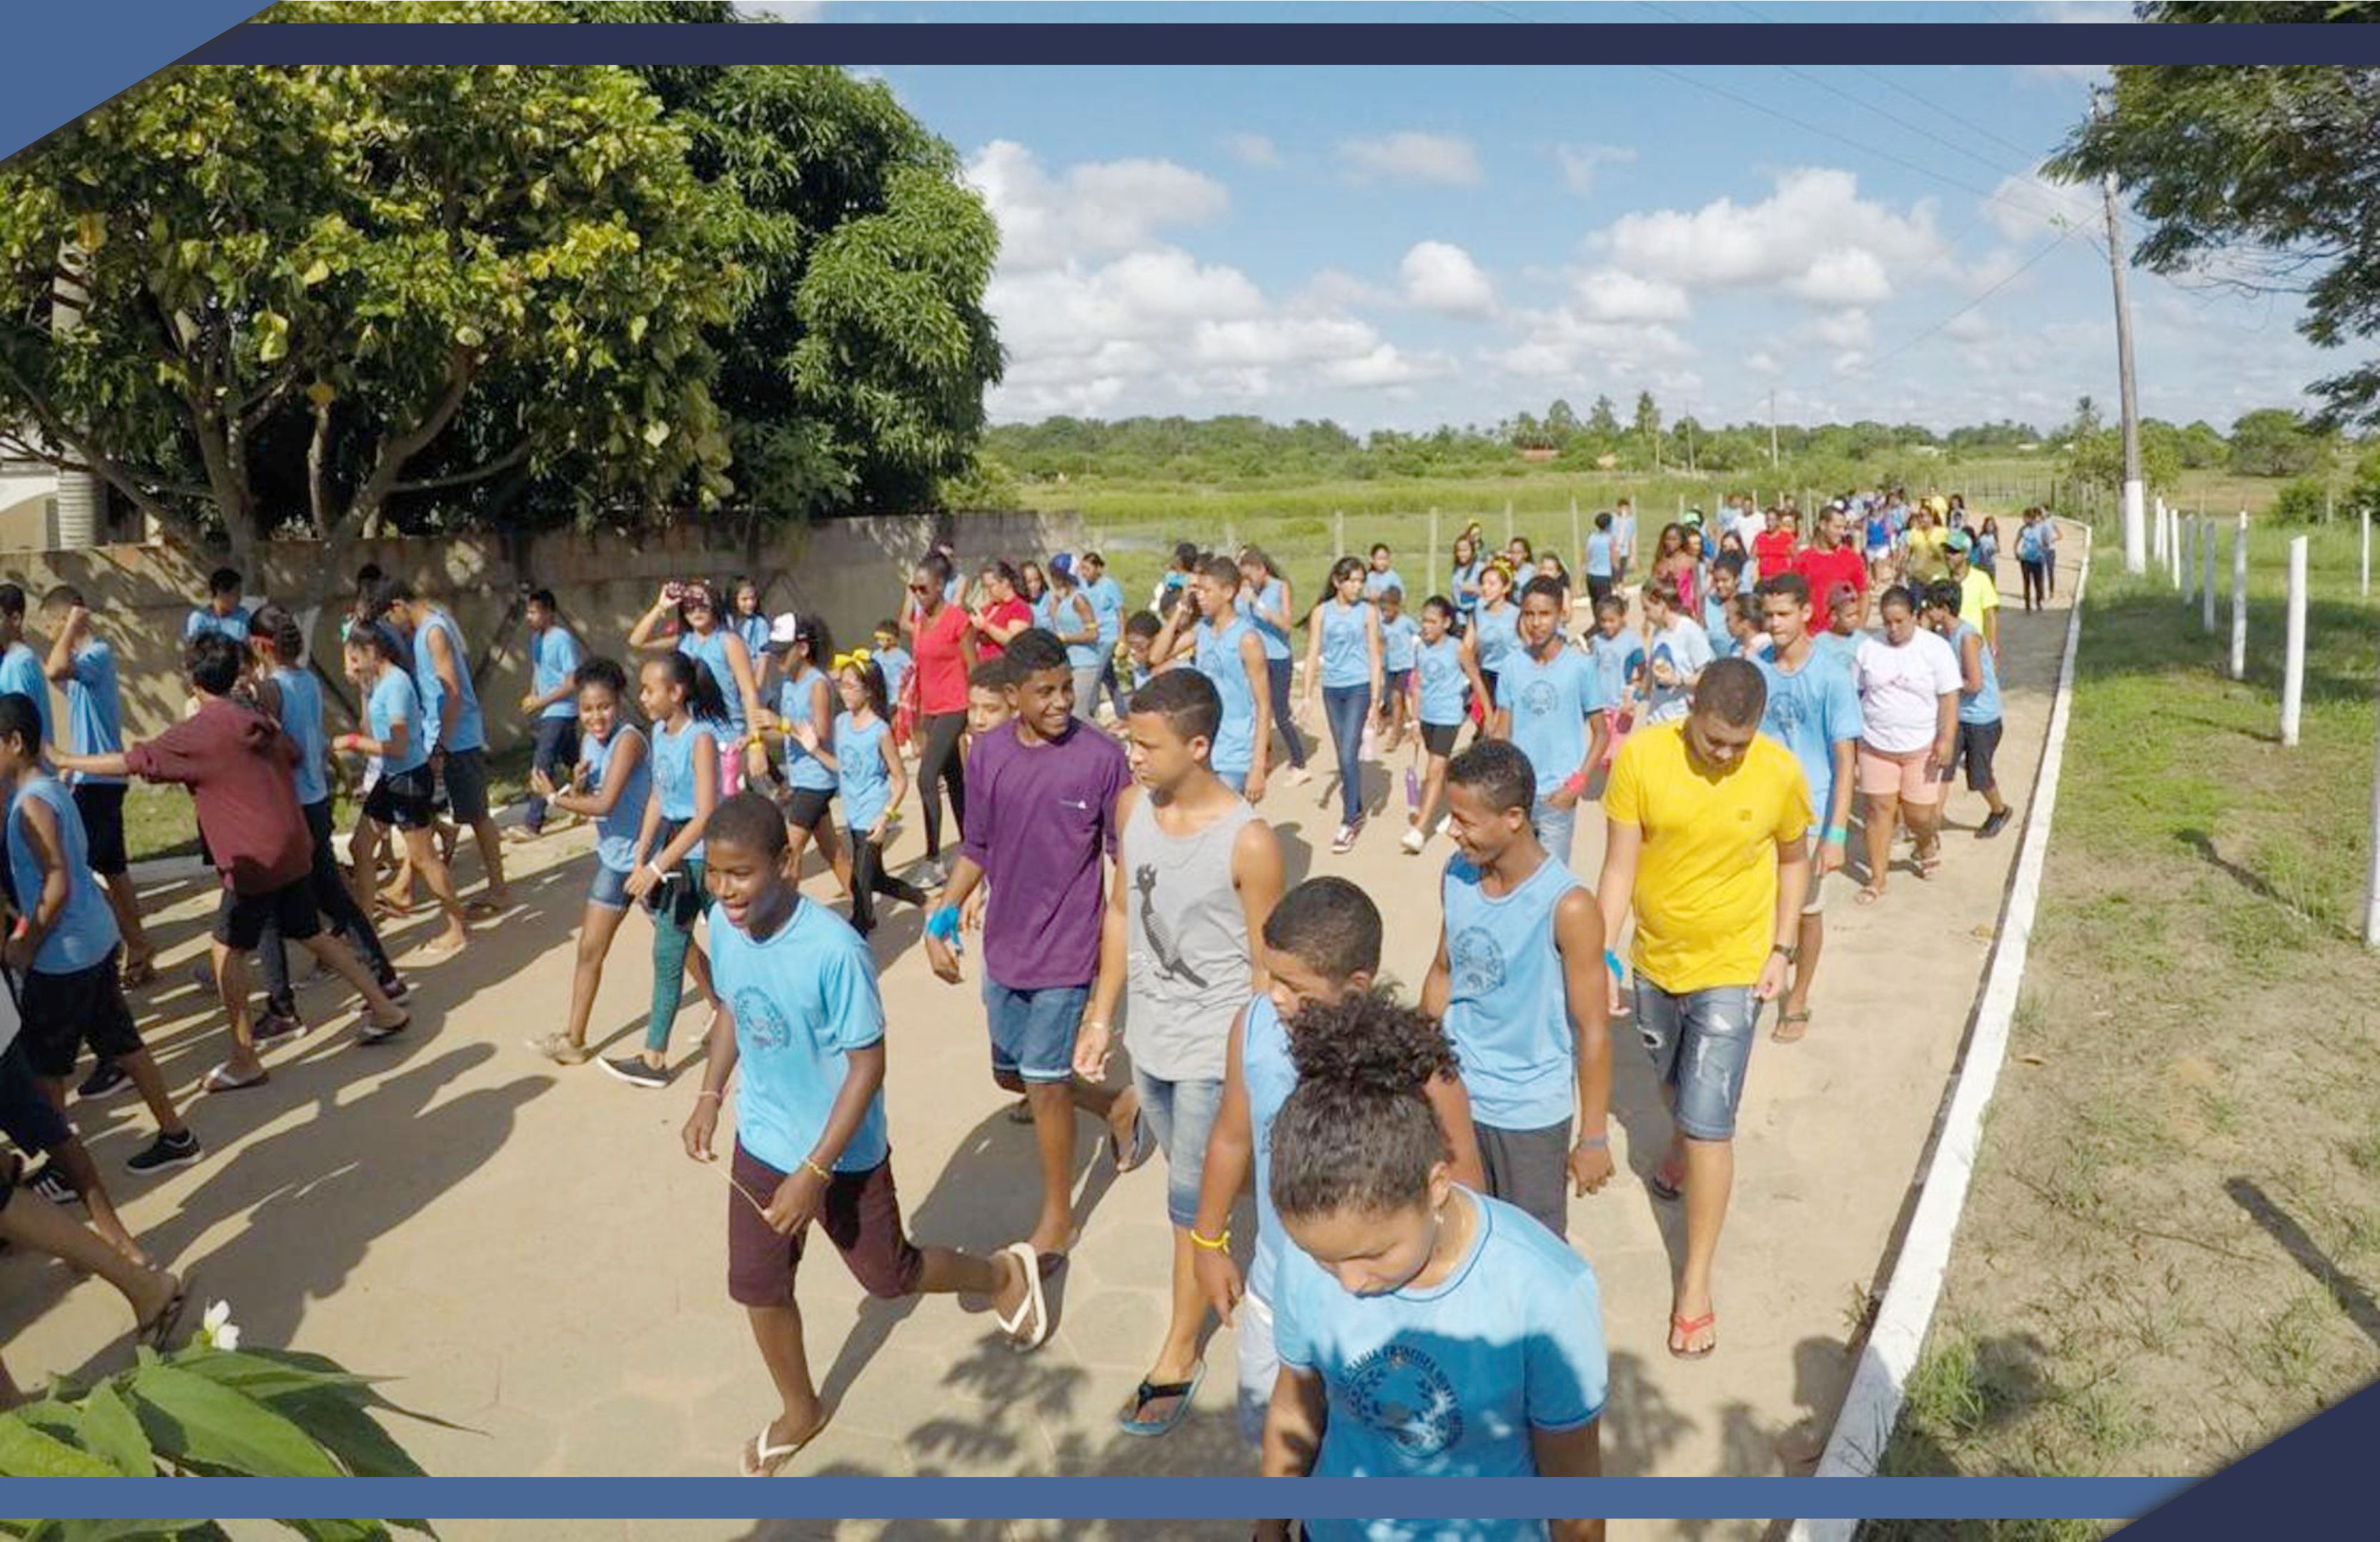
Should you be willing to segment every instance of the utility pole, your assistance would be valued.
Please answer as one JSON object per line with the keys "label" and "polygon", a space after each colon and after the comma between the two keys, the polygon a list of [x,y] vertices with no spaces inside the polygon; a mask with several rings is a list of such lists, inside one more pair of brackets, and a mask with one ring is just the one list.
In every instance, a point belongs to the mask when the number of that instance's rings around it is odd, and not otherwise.
{"label": "utility pole", "polygon": [[[2123,501],[2124,563],[2126,574],[2138,575],[2144,571],[2146,559],[2144,493],[2142,467],[2131,328],[2126,285],[2124,244],[2120,226],[2116,176],[2111,172],[2103,177],[2103,191],[2118,341],[2121,428],[2124,461]],[[2094,115],[2102,109],[2095,91]]]}

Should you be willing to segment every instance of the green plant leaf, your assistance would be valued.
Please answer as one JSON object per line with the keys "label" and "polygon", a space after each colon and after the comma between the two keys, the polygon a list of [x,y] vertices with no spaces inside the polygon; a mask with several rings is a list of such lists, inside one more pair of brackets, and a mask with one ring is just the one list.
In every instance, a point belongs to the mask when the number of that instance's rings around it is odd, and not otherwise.
{"label": "green plant leaf", "polygon": [[23,1477],[72,1476],[120,1476],[114,1465],[11,1415],[0,1415],[0,1476]]}
{"label": "green plant leaf", "polygon": [[355,1405],[342,1389],[326,1389],[284,1395],[275,1400],[274,1407],[299,1424],[354,1476],[425,1476],[426,1473],[370,1415]]}
{"label": "green plant leaf", "polygon": [[390,1534],[385,1524],[376,1520],[350,1519],[281,1519],[275,1523],[314,1542],[387,1542]]}
{"label": "green plant leaf", "polygon": [[342,1370],[298,1365],[267,1353],[220,1350],[196,1344],[175,1357],[173,1363],[179,1368],[266,1402],[289,1392],[333,1386],[366,1386],[370,1378]]}
{"label": "green plant leaf", "polygon": [[146,1542],[150,1539],[185,1538],[196,1529],[211,1524],[202,1518],[162,1520],[158,1519],[121,1520],[67,1520],[50,1523],[39,1535],[42,1542]]}
{"label": "green plant leaf", "polygon": [[111,1384],[102,1382],[84,1403],[82,1442],[88,1450],[113,1463],[124,1475],[140,1477],[156,1475],[155,1456],[135,1414]]}
{"label": "green plant leaf", "polygon": [[245,1393],[174,1366],[163,1364],[138,1369],[125,1382],[153,1446],[170,1462],[185,1461],[258,1475],[338,1476],[338,1467],[303,1427]]}

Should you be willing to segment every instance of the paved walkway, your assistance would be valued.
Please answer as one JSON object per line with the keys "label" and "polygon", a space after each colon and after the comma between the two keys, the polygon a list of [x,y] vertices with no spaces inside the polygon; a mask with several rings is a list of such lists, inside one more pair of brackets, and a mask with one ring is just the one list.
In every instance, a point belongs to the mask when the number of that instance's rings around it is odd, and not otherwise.
{"label": "paved walkway", "polygon": [[[417,969],[417,1030],[370,1048],[331,1026],[275,1057],[268,1087],[199,1101],[190,1117],[212,1148],[203,1165],[147,1182],[120,1172],[147,1123],[130,1098],[80,1110],[82,1126],[146,1245],[227,1300],[250,1342],[300,1346],[396,1380],[392,1395],[457,1427],[398,1423],[406,1446],[438,1475],[722,1475],[770,1404],[766,1381],[722,1281],[725,1184],[676,1147],[695,1084],[639,1093],[589,1067],[557,1073],[521,1042],[562,1022],[588,866],[583,830],[510,855],[518,905],[457,959]],[[2018,836],[1972,841],[1981,803],[1959,790],[1938,880],[1898,874],[1883,905],[1834,911],[1810,1038],[1798,1046],[1758,1045],[1742,1109],[1737,1188],[1718,1263],[1719,1351],[1706,1362],[1675,1362],[1663,1351],[1666,1309],[1681,1221],[1641,1184],[1666,1132],[1645,1061],[1624,1029],[1616,1041],[1619,1181],[1572,1208],[1572,1236],[1601,1277],[1612,1360],[1604,1463],[1615,1475],[1780,1474],[1797,1443],[1813,1452],[1851,1372],[1845,1339],[1895,1225],[1973,1002]],[[1232,1428],[1232,1353],[1219,1335],[1194,1415],[1160,1442],[1121,1436],[1112,1420],[1161,1333],[1168,1248],[1160,1163],[1117,1180],[1082,1124],[1081,1244],[1058,1289],[1058,1330],[1042,1354],[1014,1355],[979,1306],[868,1304],[823,1246],[801,1277],[812,1358],[836,1416],[789,1473],[842,1475],[1221,1474],[1254,1470]],[[1033,1214],[1032,1142],[990,1082],[972,953],[966,988],[934,981],[917,944],[919,917],[896,905],[877,941],[892,1033],[888,1103],[898,1177],[916,1236],[983,1249],[1022,1235]],[[1366,884],[1387,914],[1386,973],[1416,990],[1438,938],[1435,879],[1450,847],[1402,856],[1393,810],[1346,858],[1330,856],[1321,780],[1267,797],[1296,879],[1332,870]],[[120,1300],[42,1260],[0,1257],[0,1338],[20,1381],[128,1360]],[[212,896],[187,883],[152,892],[171,965],[138,1004],[169,1080],[188,1090],[222,1052],[214,1014],[187,978]],[[2022,816],[2040,745],[2066,616],[2006,609],[2004,790]],[[647,928],[625,929],[596,1014],[597,1040],[625,1050],[645,1014]],[[573,1525],[553,1536],[750,1536],[746,1526],[674,1524],[626,1528]],[[1600,822],[1583,819],[1576,866],[1592,881],[1601,856]],[[703,1022],[691,1004],[678,1022],[680,1056],[696,1053]],[[305,1000],[319,1017],[335,997],[315,985]],[[432,929],[416,920],[397,939],[410,947]],[[913,815],[894,856],[918,850]],[[1721,1524],[1685,1535],[1751,1535]]]}

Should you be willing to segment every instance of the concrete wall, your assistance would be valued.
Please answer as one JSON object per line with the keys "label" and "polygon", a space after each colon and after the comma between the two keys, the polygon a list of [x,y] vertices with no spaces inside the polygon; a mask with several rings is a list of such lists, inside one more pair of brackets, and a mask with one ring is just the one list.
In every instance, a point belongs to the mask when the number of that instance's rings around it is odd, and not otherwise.
{"label": "concrete wall", "polygon": [[[762,582],[765,609],[820,615],[840,649],[865,642],[875,623],[896,613],[907,570],[943,528],[967,565],[997,555],[1018,560],[1081,547],[1081,528],[1072,516],[957,515],[941,526],[928,517],[892,516],[834,521],[791,531],[766,545],[748,567],[739,542],[691,524],[645,538],[548,534],[514,545],[492,536],[357,541],[331,560],[315,541],[279,541],[261,546],[246,589],[298,608],[319,603],[310,637],[316,659],[335,681],[339,674],[338,633],[356,570],[368,562],[407,577],[455,615],[468,641],[494,747],[504,748],[522,736],[515,704],[528,689],[525,627],[516,606],[520,585],[551,588],[589,652],[625,660],[625,636],[666,580],[702,577],[720,583],[745,573]],[[29,595],[29,642],[44,650],[50,637],[39,606],[45,591],[62,582],[81,589],[118,653],[127,729],[135,738],[153,735],[178,717],[188,692],[178,674],[181,628],[218,559],[168,543],[0,555],[0,577],[21,585]],[[342,681],[330,714],[344,728],[348,704]]]}

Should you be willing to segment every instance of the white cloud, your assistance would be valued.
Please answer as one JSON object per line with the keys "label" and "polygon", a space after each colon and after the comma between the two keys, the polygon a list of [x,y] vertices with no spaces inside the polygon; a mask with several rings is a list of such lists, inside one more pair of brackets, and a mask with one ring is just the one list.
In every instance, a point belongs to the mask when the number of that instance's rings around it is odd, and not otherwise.
{"label": "white cloud", "polygon": [[1670,326],[1657,322],[1620,322],[1597,319],[1573,307],[1562,306],[1548,310],[1518,312],[1513,318],[1518,342],[1484,357],[1509,373],[1531,381],[1595,379],[1633,389],[1648,367],[1680,361],[1693,355],[1693,347]]}
{"label": "white cloud", "polygon": [[1803,327],[1803,335],[1827,346],[1840,349],[1859,349],[1867,347],[1873,339],[1873,328],[1870,317],[1864,310],[1854,309],[1827,314],[1814,319]]}
{"label": "white cloud", "polygon": [[1945,334],[1955,340],[1971,343],[1980,341],[1991,335],[1993,329],[1989,320],[1979,310],[1971,310],[1960,313],[1943,326]]}
{"label": "white cloud", "polygon": [[1588,241],[1621,270],[1653,275],[1686,289],[1782,287],[1819,304],[1870,303],[1890,292],[1889,269],[1906,267],[1948,274],[1954,270],[1951,249],[1937,229],[1936,203],[1924,199],[1904,210],[1859,196],[1855,174],[1832,168],[1801,168],[1779,174],[1770,198],[1746,205],[1723,197],[1695,211],[1662,210],[1626,214]]}
{"label": "white cloud", "polygon": [[1600,169],[1603,165],[1633,164],[1638,155],[1634,148],[1606,145],[1577,146],[1561,144],[1555,147],[1553,153],[1568,188],[1573,194],[1584,197],[1591,193]]}
{"label": "white cloud", "polygon": [[1406,181],[1454,186],[1472,186],[1481,181],[1481,172],[1474,147],[1466,139],[1415,131],[1402,131],[1376,139],[1342,140],[1336,149],[1341,159],[1359,178]]}
{"label": "white cloud", "polygon": [[1494,306],[1494,289],[1488,278],[1462,247],[1434,240],[1416,243],[1404,255],[1400,265],[1403,299],[1418,308],[1455,316],[1486,315]]}
{"label": "white cloud", "polygon": [[1204,224],[1228,208],[1229,194],[1221,183],[1173,162],[1151,159],[1083,163],[1052,180],[1030,150],[1011,140],[994,140],[978,151],[966,164],[965,177],[983,194],[1002,230],[1002,269],[1057,267],[1075,259],[1131,250],[1167,225]]}
{"label": "white cloud", "polygon": [[1342,386],[1366,388],[1402,386],[1439,372],[1435,366],[1404,355],[1391,344],[1384,342],[1362,358],[1336,360],[1321,367],[1319,373],[1324,382]]}
{"label": "white cloud", "polygon": [[1572,286],[1584,316],[1593,321],[1610,322],[1648,322],[1684,320],[1689,310],[1686,292],[1673,285],[1645,278],[1615,269],[1599,269],[1578,274]]}
{"label": "white cloud", "polygon": [[1806,271],[1790,285],[1797,294],[1817,305],[1853,306],[1875,304],[1889,297],[1893,290],[1880,261],[1864,247],[1849,246],[1825,251],[1813,258]]}
{"label": "white cloud", "polygon": [[1225,142],[1228,152],[1243,164],[1257,167],[1270,167],[1279,164],[1280,156],[1275,143],[1267,136],[1251,132],[1242,132],[1230,135]]}
{"label": "white cloud", "polygon": [[2087,228],[2105,217],[2100,200],[2087,188],[2028,175],[2003,176],[1995,187],[1992,198],[1983,202],[1982,212],[2004,241],[2032,243],[2061,228],[2078,225]]}
{"label": "white cloud", "polygon": [[1773,376],[1780,372],[1781,367],[1776,358],[1766,350],[1758,350],[1746,357],[1742,361],[1744,368],[1755,373]]}

